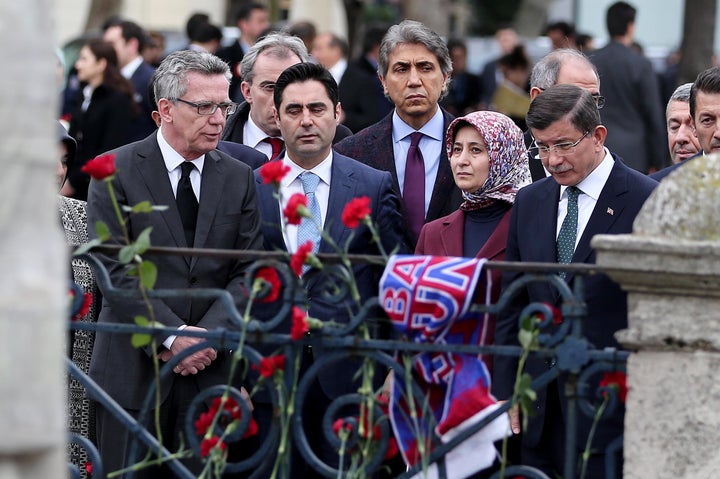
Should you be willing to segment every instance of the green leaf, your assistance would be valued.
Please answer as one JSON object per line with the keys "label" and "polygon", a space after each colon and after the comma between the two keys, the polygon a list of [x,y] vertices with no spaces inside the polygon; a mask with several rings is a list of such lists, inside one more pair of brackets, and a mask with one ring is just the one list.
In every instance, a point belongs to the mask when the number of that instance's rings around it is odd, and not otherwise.
{"label": "green leaf", "polygon": [[[151,341],[151,335],[146,333],[136,333],[131,336],[131,343],[134,348],[139,348],[148,345]],[[145,327],[150,326],[150,322],[147,317],[143,316],[136,316],[134,319],[136,325]]]}
{"label": "green leaf", "polygon": [[164,211],[168,209],[168,206],[164,205],[154,205],[156,206],[152,206],[152,210],[155,211]]}
{"label": "green leaf", "polygon": [[139,268],[140,284],[145,288],[149,290],[153,289],[157,279],[157,269],[153,262],[148,261],[144,260],[140,263]]}
{"label": "green leaf", "polygon": [[533,331],[530,331],[523,329],[518,332],[518,339],[521,346],[525,349],[530,349],[533,345],[535,335]]}
{"label": "green leaf", "polygon": [[136,254],[141,254],[145,252],[151,245],[150,240],[150,235],[152,231],[152,227],[147,227],[142,231],[138,237],[135,242],[136,246]]}
{"label": "green leaf", "polygon": [[102,244],[102,241],[99,239],[94,239],[90,241],[79,246],[73,253],[73,255],[80,255],[86,253],[93,248]]}
{"label": "green leaf", "polygon": [[152,204],[148,201],[143,201],[139,203],[132,207],[131,211],[134,213],[149,213],[153,211]]}
{"label": "green leaf", "polygon": [[95,230],[97,238],[102,242],[107,241],[110,237],[110,231],[106,223],[102,221],[97,221],[95,225]]}
{"label": "green leaf", "polygon": [[129,264],[133,259],[136,253],[136,248],[135,244],[131,244],[123,247],[120,251],[118,255],[118,260],[123,264]]}
{"label": "green leaf", "polygon": [[532,316],[524,316],[521,321],[521,329],[527,331],[532,331],[535,327],[535,322]]}

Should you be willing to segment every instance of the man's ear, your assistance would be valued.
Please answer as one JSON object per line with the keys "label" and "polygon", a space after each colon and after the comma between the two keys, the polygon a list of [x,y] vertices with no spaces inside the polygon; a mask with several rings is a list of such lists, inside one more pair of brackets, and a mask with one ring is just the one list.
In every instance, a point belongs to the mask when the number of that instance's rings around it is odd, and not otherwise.
{"label": "man's ear", "polygon": [[166,98],[161,98],[158,102],[157,111],[159,115],[162,122],[171,123],[173,118],[172,117],[172,112],[174,104]]}
{"label": "man's ear", "polygon": [[241,85],[241,90],[243,97],[244,97],[248,104],[252,105],[251,89],[251,85],[250,83],[246,81],[242,81],[240,87]]}
{"label": "man's ear", "polygon": [[529,92],[531,100],[535,99],[542,91],[540,88],[536,87],[531,87],[530,91]]}

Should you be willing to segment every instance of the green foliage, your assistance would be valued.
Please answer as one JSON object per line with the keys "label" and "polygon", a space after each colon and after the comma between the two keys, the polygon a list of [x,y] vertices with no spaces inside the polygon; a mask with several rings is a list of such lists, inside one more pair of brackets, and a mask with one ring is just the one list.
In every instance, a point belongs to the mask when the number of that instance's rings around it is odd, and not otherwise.
{"label": "green foliage", "polygon": [[[131,343],[134,348],[140,348],[145,346],[150,343],[152,338],[150,334],[142,333],[134,333],[131,338]],[[152,324],[147,317],[143,316],[136,316],[134,319],[136,325],[144,327],[148,327]]]}

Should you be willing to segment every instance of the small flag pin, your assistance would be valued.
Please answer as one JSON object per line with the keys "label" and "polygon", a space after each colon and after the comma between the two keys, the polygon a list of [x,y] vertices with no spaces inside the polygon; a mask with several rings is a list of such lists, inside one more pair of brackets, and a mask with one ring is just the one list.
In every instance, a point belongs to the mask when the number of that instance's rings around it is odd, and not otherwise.
{"label": "small flag pin", "polygon": [[607,208],[607,214],[612,215],[614,215],[614,210],[611,208]]}

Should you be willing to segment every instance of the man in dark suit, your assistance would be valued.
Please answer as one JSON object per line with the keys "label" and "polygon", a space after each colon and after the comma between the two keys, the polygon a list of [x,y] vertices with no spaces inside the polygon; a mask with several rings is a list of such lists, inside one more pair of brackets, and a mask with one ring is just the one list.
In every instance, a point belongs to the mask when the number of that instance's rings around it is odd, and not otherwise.
{"label": "man in dark suit", "polygon": [[236,17],[236,24],[240,32],[239,38],[229,46],[218,49],[216,55],[228,63],[233,76],[231,80],[230,91],[230,96],[232,100],[239,103],[243,101],[243,94],[240,86],[243,79],[240,67],[240,63],[247,52],[255,43],[262,33],[267,30],[270,25],[268,11],[265,5],[255,2],[248,2],[242,4],[238,10]]}
{"label": "man in dark suit", "polygon": [[151,102],[148,96],[148,86],[155,70],[152,66],[145,62],[141,54],[146,40],[146,32],[137,24],[127,20],[108,27],[103,36],[104,40],[112,43],[116,51],[123,76],[131,81],[134,89],[134,100],[137,105],[136,117],[132,123],[128,135],[128,142],[136,141],[144,138],[155,131],[155,124],[151,117]]}
{"label": "man in dark suit", "polygon": [[665,166],[667,154],[667,142],[659,99],[660,97],[657,77],[649,60],[631,48],[635,29],[636,8],[624,2],[616,2],[608,8],[606,18],[608,31],[611,41],[604,47],[594,52],[590,58],[597,68],[603,84],[603,93],[607,100],[603,115],[603,121],[608,128],[607,146],[627,160],[629,166],[643,173],[655,171]]}
{"label": "man in dark suit", "polygon": [[[444,143],[445,131],[454,117],[439,106],[438,102],[446,92],[452,69],[452,64],[446,44],[437,34],[419,22],[408,20],[391,27],[382,42],[379,59],[379,74],[385,93],[395,105],[394,111],[375,124],[342,141],[335,146],[337,152],[344,154],[375,168],[391,172],[396,192],[403,197],[403,214],[407,241],[414,249],[422,224],[450,214],[458,208],[462,200],[460,192],[454,182]],[[419,159],[419,177],[415,169]],[[412,138],[419,139],[419,143],[414,143]],[[412,152],[416,149],[420,151],[419,155]]]}
{"label": "man in dark suit", "polygon": [[[283,70],[295,64],[309,61],[308,51],[301,39],[284,33],[272,33],[267,35],[249,49],[240,64],[242,79],[241,87],[245,100],[239,107],[236,112],[229,117],[222,136],[222,140],[243,144],[255,149],[266,155],[268,160],[277,159],[284,148],[282,136],[274,118],[273,93],[275,83]],[[337,125],[334,142],[351,135],[350,131],[342,125]]]}
{"label": "man in dark suit", "polygon": [[[532,102],[526,118],[545,166],[552,176],[523,188],[518,192],[511,216],[506,254],[506,261],[576,263],[595,263],[595,253],[589,244],[595,234],[631,234],[634,218],[656,185],[655,181],[624,165],[623,161],[603,146],[607,130],[600,122],[600,116],[594,98],[588,91],[573,85],[557,85],[547,89]],[[532,417],[522,437],[522,463],[539,468],[551,477],[562,474],[565,449],[565,398],[566,374],[562,375],[545,388],[538,390]],[[583,324],[583,334],[595,348],[618,347],[613,333],[627,327],[626,293],[604,273],[585,277],[585,299],[588,315]],[[535,282],[528,285],[498,317],[495,335],[496,344],[518,346],[518,314],[530,302],[558,303],[558,292],[546,283]],[[619,411],[599,424],[594,440],[587,478],[605,478],[604,455],[606,446],[623,432],[623,412]],[[518,359],[499,356],[494,359],[493,392],[500,400],[512,397]],[[534,379],[556,365],[540,357],[529,357],[525,369]],[[579,413],[577,442],[578,454],[585,448],[592,419]],[[503,289],[521,276],[522,272],[509,272],[503,275]],[[513,414],[513,432],[520,433],[520,423]],[[575,276],[569,272],[564,279],[572,285]]]}
{"label": "man in dark suit", "polygon": [[[552,51],[537,62],[533,67],[530,80],[530,96],[533,100],[546,89],[556,84],[571,84],[585,89],[591,93],[596,101],[598,109],[602,109],[606,101],[600,94],[600,81],[598,73],[595,67],[584,54],[575,49],[561,48]],[[528,162],[533,182],[544,178],[550,174],[544,169],[536,148],[533,148],[533,137],[528,129],[525,133],[525,144],[528,149]]]}
{"label": "man in dark suit", "polygon": [[[258,171],[256,177],[265,249],[293,252],[307,239],[305,225],[294,226],[286,223],[280,214],[290,196],[296,193],[311,194],[306,184],[307,178],[313,178],[316,184],[314,195],[318,205],[317,216],[310,221],[314,251],[322,253],[336,253],[335,247],[324,238],[320,238],[319,225],[337,246],[352,254],[379,254],[381,248],[373,241],[370,229],[364,223],[352,230],[343,223],[342,216],[345,205],[355,198],[366,196],[370,199],[371,219],[377,228],[384,252],[408,253],[408,249],[403,242],[399,199],[393,191],[390,174],[376,170],[333,151],[331,141],[340,113],[337,85],[329,72],[317,63],[300,63],[285,70],[276,81],[274,98],[277,120],[288,147],[282,161],[291,169],[280,184],[281,203],[274,195],[275,189],[271,184],[263,184]],[[331,463],[337,460],[337,451],[323,440],[318,425],[331,400],[345,394],[356,392],[359,384],[354,377],[360,363],[345,361],[341,364],[335,363],[323,369],[305,402],[306,406],[302,413],[310,443],[322,459]],[[358,306],[377,294],[380,270],[367,264],[352,265],[352,275],[359,294],[359,304],[350,299],[339,302],[326,299],[321,291],[328,278],[314,270],[302,275],[308,299],[310,317],[346,324],[350,319],[350,310],[357,311]],[[306,478],[319,476],[295,458],[291,477]],[[305,371],[319,355],[317,348],[305,349],[301,371]],[[308,207],[312,212],[313,206],[310,199]],[[262,408],[263,404],[256,404],[256,410]],[[375,376],[384,377],[378,370]]]}
{"label": "man in dark suit", "polygon": [[[185,50],[170,54],[157,69],[155,88],[161,125],[158,131],[145,139],[114,150],[117,171],[111,185],[119,205],[131,207],[143,201],[166,206],[167,210],[133,215],[123,211],[129,240],[135,241],[145,229],[151,227],[150,240],[153,246],[190,247],[243,250],[261,248],[262,242],[255,184],[250,168],[215,149],[225,122],[225,115],[235,106],[228,98],[229,72],[226,64],[211,54]],[[155,377],[153,359],[149,348],[135,349],[127,336],[97,332],[89,375],[127,412],[137,417],[145,396]],[[185,416],[189,402],[201,390],[215,384],[228,384],[230,356],[227,351],[205,348],[183,358],[169,377],[162,377],[160,387],[160,419],[164,445],[174,452],[183,444]],[[237,299],[242,298],[245,263],[235,259],[145,255],[157,268],[156,289],[225,288]],[[151,301],[154,320],[168,327],[202,331],[222,327],[236,330],[220,302],[183,298]],[[107,471],[125,467],[130,444],[129,434],[108,411],[99,406],[97,417],[98,445]],[[124,237],[105,181],[92,180],[88,202],[88,223],[103,221],[108,227],[114,241]],[[133,324],[135,315],[149,315],[146,303],[113,298],[106,293],[98,322]],[[163,338],[158,351],[161,360],[167,361],[202,341],[198,338],[170,335]],[[98,255],[109,271],[114,287],[130,289],[138,288],[137,276],[127,276],[125,267],[112,255]],[[156,478],[173,477],[167,468],[151,468],[142,470],[140,477]],[[197,459],[186,459],[185,463],[196,474],[203,468]],[[152,410],[146,428],[155,430]],[[185,208],[181,203],[181,189],[183,198],[195,204]],[[90,227],[90,235],[95,236],[95,229]]]}

